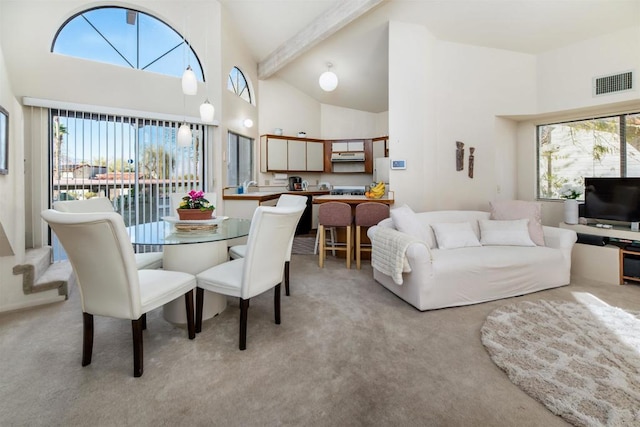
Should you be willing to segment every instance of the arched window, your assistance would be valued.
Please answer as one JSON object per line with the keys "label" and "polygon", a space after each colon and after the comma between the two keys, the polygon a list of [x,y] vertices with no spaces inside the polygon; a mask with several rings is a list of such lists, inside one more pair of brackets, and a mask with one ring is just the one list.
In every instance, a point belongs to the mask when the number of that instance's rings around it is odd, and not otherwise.
{"label": "arched window", "polygon": [[248,83],[244,75],[240,69],[234,66],[229,75],[228,80],[227,88],[252,105],[252,97],[250,88]]}
{"label": "arched window", "polygon": [[179,33],[162,21],[150,15],[136,10],[118,7],[100,7],[87,10],[68,19],[59,29],[54,39],[51,52],[127,67],[174,76],[181,77],[187,65],[190,65],[199,80],[204,81],[201,64],[196,54]]}

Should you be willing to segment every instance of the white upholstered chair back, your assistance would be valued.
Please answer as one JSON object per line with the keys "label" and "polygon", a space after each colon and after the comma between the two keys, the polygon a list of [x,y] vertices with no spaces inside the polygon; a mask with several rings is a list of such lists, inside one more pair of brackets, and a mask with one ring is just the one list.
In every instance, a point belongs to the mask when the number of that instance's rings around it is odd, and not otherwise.
{"label": "white upholstered chair back", "polygon": [[242,279],[241,298],[247,299],[262,293],[280,283],[283,276],[283,267],[287,257],[289,246],[295,232],[296,226],[305,208],[299,206],[285,207],[275,207],[259,206],[254,213],[252,220],[248,239]]}
{"label": "white upholstered chair back", "polygon": [[[276,207],[296,207],[304,209],[306,208],[307,198],[306,196],[302,196],[286,194],[282,194],[278,200]],[[289,245],[287,253],[286,261],[290,261],[294,236],[292,235]]]}
{"label": "white upholstered chair back", "polygon": [[78,286],[80,290],[83,311],[93,314],[125,319],[138,319],[142,314],[138,273],[134,254],[130,239],[126,231],[122,216],[115,212],[77,213],[60,212],[56,210],[50,209],[42,212],[42,216],[57,236],[67,254],[76,273]]}
{"label": "white upholstered chair back", "polygon": [[96,197],[82,200],[57,201],[53,203],[53,209],[63,212],[78,213],[112,212],[114,211],[114,207],[109,199],[105,197]]}
{"label": "white upholstered chair back", "polygon": [[[76,213],[91,213],[114,212],[114,208],[110,200],[105,197],[97,197],[83,200],[57,201],[53,203],[53,209],[61,212]],[[136,263],[138,269],[154,269],[161,268],[163,264],[163,256],[162,252],[146,252],[135,254]]]}

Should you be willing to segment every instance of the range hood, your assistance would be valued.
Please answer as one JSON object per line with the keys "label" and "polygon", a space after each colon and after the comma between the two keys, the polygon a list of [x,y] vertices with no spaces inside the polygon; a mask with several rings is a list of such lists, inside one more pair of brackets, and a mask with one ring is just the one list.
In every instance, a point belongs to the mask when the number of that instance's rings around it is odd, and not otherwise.
{"label": "range hood", "polygon": [[365,162],[365,152],[333,152],[331,156],[331,162]]}

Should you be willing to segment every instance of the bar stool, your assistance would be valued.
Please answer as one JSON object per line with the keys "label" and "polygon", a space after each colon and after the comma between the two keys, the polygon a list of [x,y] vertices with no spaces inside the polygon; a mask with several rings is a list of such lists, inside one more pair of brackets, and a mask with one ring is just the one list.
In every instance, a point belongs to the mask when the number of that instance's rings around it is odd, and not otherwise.
{"label": "bar stool", "polygon": [[361,251],[371,252],[371,244],[362,244],[361,239],[361,227],[370,227],[376,225],[384,219],[388,218],[390,214],[390,210],[389,206],[383,203],[373,202],[366,202],[357,205],[355,209],[356,240],[355,244],[356,258],[356,264],[357,270],[361,268]]}
{"label": "bar stool", "polygon": [[[325,255],[327,250],[331,250],[346,251],[346,265],[349,270],[351,266],[352,246],[352,226],[353,218],[351,208],[347,203],[339,202],[329,202],[320,204],[318,217],[319,251],[319,266],[323,269]],[[346,227],[346,245],[343,245],[334,243],[329,246],[326,245],[325,227]]]}

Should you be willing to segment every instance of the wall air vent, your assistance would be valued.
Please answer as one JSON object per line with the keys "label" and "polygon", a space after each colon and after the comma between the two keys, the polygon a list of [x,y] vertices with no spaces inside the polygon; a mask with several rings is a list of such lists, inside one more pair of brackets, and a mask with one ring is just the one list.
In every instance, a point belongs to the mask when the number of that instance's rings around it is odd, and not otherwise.
{"label": "wall air vent", "polygon": [[612,75],[596,77],[593,78],[593,96],[597,96],[626,91],[633,90],[634,86],[633,81],[634,80],[633,71],[630,71]]}

